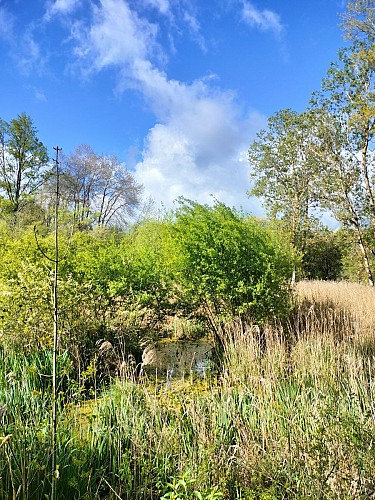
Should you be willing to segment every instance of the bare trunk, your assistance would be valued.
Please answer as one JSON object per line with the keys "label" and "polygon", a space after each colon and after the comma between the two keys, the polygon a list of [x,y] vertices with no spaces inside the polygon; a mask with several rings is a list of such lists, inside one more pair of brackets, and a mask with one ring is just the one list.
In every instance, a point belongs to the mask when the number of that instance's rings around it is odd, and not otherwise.
{"label": "bare trunk", "polygon": [[361,163],[362,171],[364,178],[364,182],[366,194],[368,201],[369,205],[371,222],[373,234],[375,235],[375,201],[374,197],[373,188],[371,184],[368,169],[367,160],[369,140],[369,124],[366,131],[366,137],[364,145],[361,152]]}
{"label": "bare trunk", "polygon": [[17,212],[19,208],[19,203],[21,191],[22,170],[22,165],[21,160],[18,160],[17,165],[17,176],[15,190],[14,199],[14,203],[13,212]]}
{"label": "bare trunk", "polygon": [[362,235],[359,229],[359,228],[356,227],[357,237],[357,239],[359,247],[362,257],[364,268],[365,269],[368,281],[368,284],[373,287],[374,285],[373,277],[369,260],[367,251],[365,245],[364,246]]}
{"label": "bare trunk", "polygon": [[369,286],[374,286],[373,274],[371,268],[367,250],[364,242],[360,224],[359,218],[346,190],[345,192],[345,198],[349,208],[352,215],[351,222],[356,232],[357,240],[358,245],[361,253],[364,267],[367,277]]}

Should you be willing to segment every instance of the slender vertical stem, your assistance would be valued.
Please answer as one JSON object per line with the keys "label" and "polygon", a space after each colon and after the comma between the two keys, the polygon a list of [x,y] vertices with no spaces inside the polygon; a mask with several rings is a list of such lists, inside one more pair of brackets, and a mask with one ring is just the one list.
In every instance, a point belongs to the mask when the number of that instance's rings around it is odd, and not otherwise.
{"label": "slender vertical stem", "polygon": [[59,246],[58,242],[59,228],[58,224],[59,202],[59,161],[58,156],[61,149],[57,146],[53,148],[56,150],[55,168],[56,178],[55,220],[55,245],[54,268],[53,297],[54,324],[53,337],[53,365],[52,382],[53,386],[52,391],[52,485],[51,500],[56,500],[57,496],[57,481],[58,477],[57,456],[57,364],[58,342],[58,328],[59,324],[58,305],[58,282],[59,260]]}

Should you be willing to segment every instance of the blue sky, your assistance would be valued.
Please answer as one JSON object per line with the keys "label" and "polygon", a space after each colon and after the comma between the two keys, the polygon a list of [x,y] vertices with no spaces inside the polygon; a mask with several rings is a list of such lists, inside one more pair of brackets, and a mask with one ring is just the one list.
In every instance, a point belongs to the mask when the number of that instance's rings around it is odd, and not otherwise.
{"label": "blue sky", "polygon": [[42,140],[52,155],[55,144],[69,154],[77,145],[88,144],[98,153],[114,155],[130,169],[145,188],[145,193],[168,208],[180,194],[206,204],[215,198],[258,215],[262,213],[259,201],[247,198],[250,168],[246,158],[248,148],[258,131],[265,126],[267,118],[277,111],[286,108],[302,111],[306,108],[312,91],[316,90],[343,42],[339,16],[345,8],[345,0],[32,0],[0,0],[0,119],[9,120],[24,112],[31,116]]}

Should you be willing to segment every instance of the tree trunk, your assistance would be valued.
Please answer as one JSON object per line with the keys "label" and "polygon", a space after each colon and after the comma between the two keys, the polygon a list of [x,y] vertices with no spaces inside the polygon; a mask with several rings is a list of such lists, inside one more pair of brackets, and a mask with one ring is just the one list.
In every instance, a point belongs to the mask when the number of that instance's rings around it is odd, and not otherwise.
{"label": "tree trunk", "polygon": [[357,235],[357,240],[358,244],[362,257],[364,268],[365,269],[368,281],[368,284],[373,287],[374,283],[373,276],[369,260],[367,251],[363,241],[363,239],[361,231],[358,225],[354,224]]}
{"label": "tree trunk", "polygon": [[21,191],[22,171],[22,165],[21,160],[18,160],[17,165],[17,176],[15,188],[14,201],[13,212],[17,212],[19,208],[19,203]]}

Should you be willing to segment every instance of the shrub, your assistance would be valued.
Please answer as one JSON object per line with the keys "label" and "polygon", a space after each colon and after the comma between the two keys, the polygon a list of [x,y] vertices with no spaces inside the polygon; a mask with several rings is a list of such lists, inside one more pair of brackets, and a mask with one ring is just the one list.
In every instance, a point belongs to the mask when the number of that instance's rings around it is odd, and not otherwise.
{"label": "shrub", "polygon": [[177,257],[176,279],[186,304],[194,304],[195,313],[204,310],[212,319],[213,315],[223,320],[237,316],[249,318],[253,321],[261,323],[268,319],[283,315],[290,305],[290,293],[288,281],[293,269],[293,256],[286,244],[275,238],[269,230],[253,219],[247,218],[218,202],[212,207],[181,199],[172,228]]}

